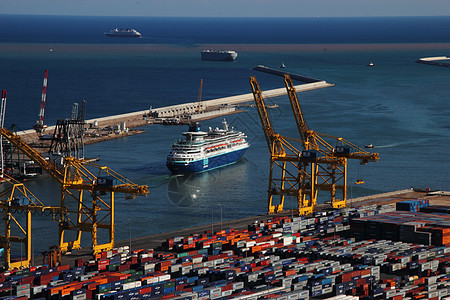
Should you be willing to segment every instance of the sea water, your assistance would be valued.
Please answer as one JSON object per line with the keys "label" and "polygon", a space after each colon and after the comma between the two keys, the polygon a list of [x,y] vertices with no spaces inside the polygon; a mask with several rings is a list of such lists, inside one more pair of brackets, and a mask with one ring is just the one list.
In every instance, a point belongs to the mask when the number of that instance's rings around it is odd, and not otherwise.
{"label": "sea water", "polygon": [[[324,80],[335,86],[298,94],[308,126],[315,131],[345,138],[359,146],[373,144],[381,158],[379,162],[361,166],[358,161],[348,161],[349,198],[413,187],[449,190],[450,146],[450,69],[414,63],[420,57],[450,55],[450,33],[440,28],[448,28],[450,17],[420,18],[205,19],[18,16],[0,15],[0,89],[7,90],[6,127],[13,125],[18,130],[30,129],[36,121],[39,110],[44,70],[49,70],[46,108],[44,122],[49,125],[70,116],[73,103],[87,101],[86,119],[143,110],[198,100],[200,79],[203,79],[202,100],[250,93],[249,76],[255,76],[262,90],[284,87],[283,78],[251,70],[259,64],[277,69],[283,62],[286,66],[285,71]],[[213,222],[266,213],[269,165],[269,154],[256,109],[250,107],[239,113],[225,117],[228,123],[247,134],[251,146],[242,159],[234,165],[196,175],[172,176],[164,164],[171,145],[187,128],[180,126],[166,126],[154,125],[141,127],[146,133],[86,146],[86,157],[100,158],[100,164],[108,166],[136,183],[149,185],[149,196],[126,200],[124,195],[116,195],[116,239],[121,240],[161,232]],[[285,136],[299,138],[287,96],[266,100],[280,106],[270,111],[275,130]],[[57,224],[51,221],[51,216],[35,215],[33,219],[33,248],[38,252],[57,242]],[[44,177],[26,182],[27,187],[45,204],[58,206],[60,197],[58,184],[52,178]],[[206,48],[236,50],[239,56],[235,62],[210,62],[200,60],[200,51]],[[107,38],[103,33],[115,27],[134,28],[144,34],[142,39]],[[202,128],[221,126],[222,117],[201,122]],[[329,193],[319,193],[319,202],[329,201]],[[295,207],[295,199],[287,198],[285,208]],[[361,185],[353,184],[359,179],[366,181]],[[88,244],[90,238],[84,233],[84,242]],[[365,66],[371,61],[375,63],[373,67]]]}

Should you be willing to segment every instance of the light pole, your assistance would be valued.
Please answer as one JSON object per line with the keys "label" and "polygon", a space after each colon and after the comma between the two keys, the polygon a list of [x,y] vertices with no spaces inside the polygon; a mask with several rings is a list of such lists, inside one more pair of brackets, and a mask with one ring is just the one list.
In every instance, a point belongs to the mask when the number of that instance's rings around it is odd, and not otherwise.
{"label": "light pole", "polygon": [[128,219],[129,227],[129,250],[131,254],[131,219]]}
{"label": "light pole", "polygon": [[211,234],[213,234],[214,233],[213,228],[213,207],[211,207]]}
{"label": "light pole", "polygon": [[222,204],[219,204],[220,208],[220,229],[222,232]]}

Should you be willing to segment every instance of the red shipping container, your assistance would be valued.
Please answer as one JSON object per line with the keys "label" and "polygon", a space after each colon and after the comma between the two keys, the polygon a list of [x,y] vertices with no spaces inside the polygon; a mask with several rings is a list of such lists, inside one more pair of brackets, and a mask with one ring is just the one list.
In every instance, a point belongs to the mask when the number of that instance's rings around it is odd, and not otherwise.
{"label": "red shipping container", "polygon": [[234,289],[233,288],[233,284],[227,284],[229,285],[222,286],[221,289],[222,292],[230,290]]}
{"label": "red shipping container", "polygon": [[75,262],[75,267],[80,267],[84,265],[84,263],[83,259],[77,259]]}
{"label": "red shipping container", "polygon": [[70,266],[68,265],[63,265],[58,267],[58,271],[66,271],[70,269]]}
{"label": "red shipping container", "polygon": [[34,280],[34,276],[27,276],[29,277],[25,277],[20,280],[20,284],[29,284],[31,285]]}
{"label": "red shipping container", "polygon": [[152,287],[143,287],[145,288],[141,288],[139,291],[140,296],[141,295],[143,294],[150,293],[152,291]]}

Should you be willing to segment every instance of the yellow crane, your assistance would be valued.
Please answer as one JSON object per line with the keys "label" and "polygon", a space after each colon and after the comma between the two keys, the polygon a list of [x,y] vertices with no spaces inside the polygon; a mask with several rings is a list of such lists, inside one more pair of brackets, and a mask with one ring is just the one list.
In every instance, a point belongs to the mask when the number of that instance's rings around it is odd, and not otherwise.
{"label": "yellow crane", "polygon": [[[298,131],[302,141],[304,151],[302,153],[304,157],[308,152],[309,156],[314,156],[313,162],[317,163],[316,176],[315,176],[318,181],[315,185],[317,189],[330,191],[331,195],[331,203],[334,208],[346,207],[347,193],[347,159],[357,159],[361,161],[361,165],[370,162],[375,162],[379,160],[379,153],[370,153],[342,138],[316,132],[308,128],[293,84],[289,75],[285,74],[284,79],[286,88],[294,115]],[[336,190],[342,190],[342,199],[336,199]],[[325,138],[333,140],[335,146],[326,141]]]}
{"label": "yellow crane", "polygon": [[308,214],[312,212],[314,207],[316,194],[314,186],[317,181],[315,177],[315,165],[312,161],[309,165],[305,163],[301,163],[302,157],[302,152],[299,147],[301,141],[282,136],[274,131],[261,91],[255,77],[250,77],[250,82],[255,102],[263,129],[270,154],[270,166],[268,196],[268,213],[274,213],[283,211],[283,207],[286,196],[293,197],[297,199],[299,214]]}
{"label": "yellow crane", "polygon": [[[4,128],[0,128],[0,134],[18,148],[60,184],[61,188],[61,194],[60,209],[67,209],[67,213],[60,213],[59,218],[59,245],[62,252],[81,247],[81,232],[91,232],[91,246],[94,253],[109,250],[114,247],[114,196],[115,192],[136,195],[145,195],[149,192],[147,185],[137,185],[107,167],[72,157],[62,157],[57,161],[48,160],[23,141],[20,137]],[[107,230],[109,238],[103,243],[99,243],[98,229]],[[70,241],[65,241],[64,236],[67,231],[75,231],[75,238]],[[92,198],[88,201],[83,200],[85,192]],[[109,194],[109,197],[102,197]]]}
{"label": "yellow crane", "polygon": [[[4,235],[0,235],[0,248],[4,248],[4,266],[6,269],[23,268],[30,266],[32,258],[31,227],[31,217],[32,213],[50,214],[54,217],[56,215],[67,214],[66,208],[50,206],[46,206],[29,191],[23,184],[4,174],[6,179],[3,184],[8,185],[0,194],[0,209],[4,215],[3,219],[5,226],[5,230]],[[11,247],[12,243],[19,243],[22,250],[23,247],[25,259],[22,258],[22,253],[17,261],[11,262]]]}

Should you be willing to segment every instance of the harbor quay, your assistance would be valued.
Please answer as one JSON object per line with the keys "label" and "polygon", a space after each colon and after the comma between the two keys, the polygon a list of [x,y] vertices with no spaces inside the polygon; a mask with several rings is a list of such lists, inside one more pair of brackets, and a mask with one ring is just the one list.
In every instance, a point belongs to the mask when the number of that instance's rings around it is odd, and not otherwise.
{"label": "harbor quay", "polygon": [[[244,94],[209,100],[205,100],[200,102],[192,102],[164,107],[150,109],[116,115],[90,119],[85,121],[86,125],[86,129],[84,139],[84,144],[89,144],[141,133],[145,131],[133,129],[134,128],[157,123],[165,124],[164,120],[176,120],[184,122],[200,121],[239,112],[236,108],[237,105],[254,101],[253,93]],[[43,140],[37,132],[33,128],[16,133],[27,143],[36,148],[44,148],[50,144],[49,139]],[[297,92],[303,92],[333,86],[325,81],[318,81],[295,86]],[[280,88],[276,89],[268,90],[262,92],[265,99],[281,96],[287,94],[285,88]],[[45,130],[45,135],[52,135],[56,126],[48,126]]]}
{"label": "harbor quay", "polygon": [[237,220],[232,220],[117,242],[116,248],[92,256],[84,255],[82,250],[64,256],[60,265],[52,266],[44,264],[21,270],[13,270],[3,273],[4,282],[0,282],[0,294],[19,297],[41,299],[273,299],[445,299],[450,293],[448,286],[450,262],[449,227],[443,227],[450,221],[449,192],[416,191],[410,189],[352,199],[346,208],[332,210],[325,204],[318,207],[312,215],[299,217],[292,211],[269,215],[253,216]]}

